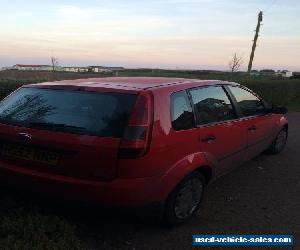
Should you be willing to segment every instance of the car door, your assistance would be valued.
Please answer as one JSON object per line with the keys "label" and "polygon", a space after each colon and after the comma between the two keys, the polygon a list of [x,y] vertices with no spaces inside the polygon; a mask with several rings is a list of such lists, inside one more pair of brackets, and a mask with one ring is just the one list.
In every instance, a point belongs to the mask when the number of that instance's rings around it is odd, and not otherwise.
{"label": "car door", "polygon": [[241,163],[242,159],[244,158],[243,154],[246,147],[247,139],[247,134],[244,129],[240,125],[239,117],[228,94],[225,90],[223,86],[208,86],[191,89],[188,91],[192,102],[195,118],[199,143],[199,150],[206,153],[207,156],[212,158],[217,164],[215,171],[216,176],[224,174]]}
{"label": "car door", "polygon": [[247,133],[247,148],[245,156],[245,160],[251,159],[263,151],[271,144],[273,132],[273,126],[272,115],[266,112],[266,110],[263,101],[257,96],[249,90],[241,86],[237,85],[232,85],[227,87],[234,97],[237,104],[237,109],[239,110],[241,117],[242,125]]}

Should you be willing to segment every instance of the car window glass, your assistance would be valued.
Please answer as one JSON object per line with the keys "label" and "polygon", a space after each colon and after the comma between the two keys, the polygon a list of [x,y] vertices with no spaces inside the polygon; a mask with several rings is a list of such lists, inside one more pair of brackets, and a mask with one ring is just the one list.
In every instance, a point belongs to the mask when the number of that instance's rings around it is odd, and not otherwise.
{"label": "car window glass", "polygon": [[41,128],[58,131],[83,134],[88,134],[109,137],[121,137],[136,99],[136,95],[121,93],[101,93],[82,91],[74,91],[24,87],[15,92],[0,103],[0,122],[28,127]]}
{"label": "car window glass", "polygon": [[229,88],[232,93],[235,97],[244,117],[249,116],[260,115],[265,113],[265,108],[263,105],[262,101],[250,92],[240,87],[236,86],[229,86]]}
{"label": "car window glass", "polygon": [[228,120],[235,119],[236,115],[232,105],[227,95],[224,90],[221,86],[212,86],[210,87],[205,87],[191,90],[190,92],[196,114],[197,120],[197,124],[200,125]]}
{"label": "car window glass", "polygon": [[194,127],[194,116],[187,95],[186,91],[182,91],[176,93],[172,95],[171,100],[171,109],[172,123],[172,127],[176,130],[181,130],[188,129]]}

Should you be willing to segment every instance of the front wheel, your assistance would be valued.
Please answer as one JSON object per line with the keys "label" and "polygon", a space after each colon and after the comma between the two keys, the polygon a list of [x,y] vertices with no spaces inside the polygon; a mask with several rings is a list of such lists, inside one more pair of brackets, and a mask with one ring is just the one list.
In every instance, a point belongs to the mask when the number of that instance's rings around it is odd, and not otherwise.
{"label": "front wheel", "polygon": [[166,202],[164,219],[167,225],[174,225],[183,223],[190,219],[194,215],[198,209],[202,199],[205,186],[205,178],[201,173],[197,172],[193,172],[193,173],[185,177],[177,186],[169,196]]}
{"label": "front wheel", "polygon": [[288,136],[288,132],[287,128],[285,128],[280,131],[275,139],[271,145],[268,149],[267,152],[273,154],[277,154],[281,152],[284,148],[286,144]]}

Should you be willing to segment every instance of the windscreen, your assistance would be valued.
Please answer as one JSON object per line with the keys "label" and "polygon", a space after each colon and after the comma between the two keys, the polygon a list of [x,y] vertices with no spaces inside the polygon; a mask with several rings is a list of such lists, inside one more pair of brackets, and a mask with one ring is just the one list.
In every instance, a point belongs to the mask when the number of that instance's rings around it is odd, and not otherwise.
{"label": "windscreen", "polygon": [[122,137],[124,129],[126,125],[132,108],[136,100],[135,94],[105,92],[101,93],[97,92],[61,90],[39,88],[27,87],[23,87],[15,92],[4,100],[0,102],[0,123],[16,125],[33,128],[81,134],[95,135],[106,137]]}

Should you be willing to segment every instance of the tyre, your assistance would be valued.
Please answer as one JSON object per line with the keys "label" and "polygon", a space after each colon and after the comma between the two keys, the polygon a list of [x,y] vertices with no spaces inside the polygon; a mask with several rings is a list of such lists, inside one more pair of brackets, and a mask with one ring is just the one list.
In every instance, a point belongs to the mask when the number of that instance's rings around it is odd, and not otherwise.
{"label": "tyre", "polygon": [[288,132],[287,128],[285,128],[280,131],[275,139],[271,145],[267,150],[268,153],[273,154],[277,154],[281,152],[285,147],[287,140],[288,136]]}
{"label": "tyre", "polygon": [[198,172],[193,172],[193,173],[185,177],[176,187],[169,196],[166,201],[164,215],[164,220],[165,224],[170,226],[179,224],[183,223],[187,221],[196,213],[199,208],[203,196],[204,190],[206,184],[204,176]]}

